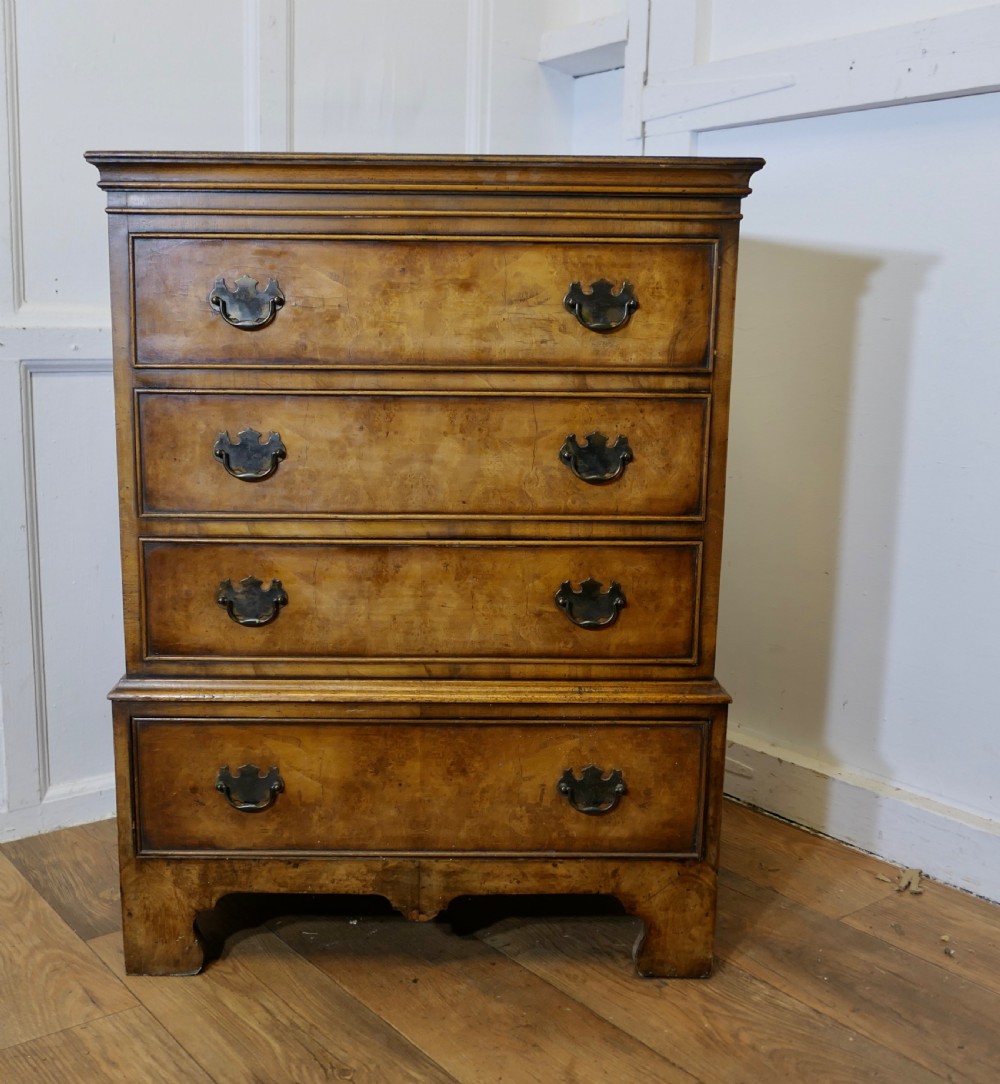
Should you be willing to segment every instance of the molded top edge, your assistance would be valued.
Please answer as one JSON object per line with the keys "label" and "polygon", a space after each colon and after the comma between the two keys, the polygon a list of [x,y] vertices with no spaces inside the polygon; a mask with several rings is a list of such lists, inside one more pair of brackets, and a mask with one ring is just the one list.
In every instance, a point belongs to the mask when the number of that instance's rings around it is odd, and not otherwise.
{"label": "molded top edge", "polygon": [[296,152],[129,151],[108,150],[84,152],[85,159],[97,165],[116,162],[140,164],[171,163],[200,164],[221,163],[243,165],[251,163],[331,166],[356,164],[382,164],[481,165],[489,168],[499,166],[571,166],[584,168],[588,165],[701,166],[708,168],[750,168],[753,172],[765,164],[761,158],[692,156],[682,157],[631,156],[535,155],[408,154],[375,153],[351,154]]}
{"label": "molded top edge", "polygon": [[84,158],[100,170],[100,188],[112,189],[226,190],[251,188],[258,191],[360,189],[477,190],[611,191],[679,195],[746,196],[749,176],[765,164],[757,158],[531,156],[266,153],[91,151]]}

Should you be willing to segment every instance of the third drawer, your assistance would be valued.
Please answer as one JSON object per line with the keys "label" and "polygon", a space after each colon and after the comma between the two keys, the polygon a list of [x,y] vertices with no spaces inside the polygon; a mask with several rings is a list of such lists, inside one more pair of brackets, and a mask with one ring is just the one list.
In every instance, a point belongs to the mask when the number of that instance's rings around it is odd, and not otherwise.
{"label": "third drawer", "polygon": [[692,663],[697,659],[702,548],[700,541],[588,543],[427,541],[406,543],[388,541],[339,543],[146,540],[141,549],[145,623],[144,652],[146,659],[184,658],[211,661],[301,659],[319,661],[363,659],[552,661],[581,660]]}

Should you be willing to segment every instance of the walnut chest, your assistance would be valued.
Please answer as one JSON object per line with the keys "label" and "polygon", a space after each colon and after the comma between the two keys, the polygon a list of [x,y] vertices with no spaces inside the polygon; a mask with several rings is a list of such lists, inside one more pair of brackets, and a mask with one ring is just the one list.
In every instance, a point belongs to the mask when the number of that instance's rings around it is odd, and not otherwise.
{"label": "walnut chest", "polygon": [[645,923],[635,960],[642,975],[701,976],[711,969],[727,697],[714,673],[739,203],[760,160],[278,156],[95,153],[110,223],[127,673],[113,691],[126,963],[131,973],[190,973],[203,964],[195,917],[230,892],[378,893],[411,918],[430,918],[458,896],[515,893],[611,893]]}

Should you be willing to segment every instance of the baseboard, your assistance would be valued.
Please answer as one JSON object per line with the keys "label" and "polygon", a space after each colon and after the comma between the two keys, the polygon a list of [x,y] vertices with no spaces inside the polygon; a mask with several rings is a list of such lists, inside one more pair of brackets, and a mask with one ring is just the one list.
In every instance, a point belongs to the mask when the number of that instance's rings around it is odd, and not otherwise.
{"label": "baseboard", "polygon": [[76,781],[71,784],[50,788],[44,800],[37,805],[16,809],[0,809],[0,843],[110,818],[115,815],[115,783],[113,773]]}
{"label": "baseboard", "polygon": [[968,813],[860,773],[846,771],[737,731],[729,742],[725,783],[726,793],[739,800],[876,855],[902,867],[919,869],[927,876],[1000,903],[1000,822]]}

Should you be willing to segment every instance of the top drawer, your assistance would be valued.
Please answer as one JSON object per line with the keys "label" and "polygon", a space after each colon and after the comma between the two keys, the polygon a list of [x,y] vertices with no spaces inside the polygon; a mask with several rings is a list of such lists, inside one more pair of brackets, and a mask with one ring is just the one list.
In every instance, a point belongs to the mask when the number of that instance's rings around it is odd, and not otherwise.
{"label": "top drawer", "polygon": [[[714,240],[512,241],[487,238],[234,238],[137,236],[133,241],[135,356],[137,365],[303,365],[327,367],[597,369],[708,370],[712,362],[717,250]],[[582,321],[564,303],[575,282],[585,297]],[[251,300],[244,306],[226,299],[242,277]],[[629,311],[623,306],[622,283],[629,282],[638,306]],[[601,300],[600,279],[613,285],[605,304]],[[257,326],[237,327],[221,313],[224,308],[230,317]],[[259,283],[260,300],[253,298],[253,282]]]}

